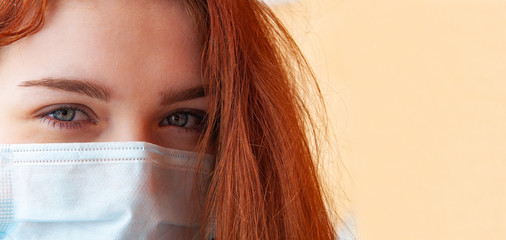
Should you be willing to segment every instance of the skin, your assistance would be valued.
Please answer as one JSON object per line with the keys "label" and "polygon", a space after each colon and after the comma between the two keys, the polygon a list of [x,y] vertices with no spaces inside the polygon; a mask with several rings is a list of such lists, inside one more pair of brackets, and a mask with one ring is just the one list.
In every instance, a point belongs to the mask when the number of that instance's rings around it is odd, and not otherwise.
{"label": "skin", "polygon": [[[203,84],[200,74],[201,46],[191,19],[180,1],[145,0],[141,1],[107,0],[87,0],[83,1],[53,1],[48,10],[46,23],[40,31],[15,43],[0,49],[0,143],[47,143],[70,142],[137,141],[151,142],[162,146],[184,150],[194,150],[202,130],[202,117],[207,110],[206,97],[199,94],[185,94],[187,89],[201,88]],[[97,98],[78,91],[83,86],[74,86],[73,90],[48,85],[62,83],[65,87],[77,82],[90,84],[103,90],[104,96]]]}

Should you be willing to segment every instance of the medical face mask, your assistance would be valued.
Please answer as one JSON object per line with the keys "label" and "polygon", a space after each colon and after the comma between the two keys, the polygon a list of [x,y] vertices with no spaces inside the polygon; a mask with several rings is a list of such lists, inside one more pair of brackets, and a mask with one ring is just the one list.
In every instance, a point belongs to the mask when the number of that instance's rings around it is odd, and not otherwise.
{"label": "medical face mask", "polygon": [[199,162],[199,154],[166,148],[143,142],[110,142],[104,143],[13,144],[9,145],[0,145],[0,240],[83,240],[148,239],[198,239],[200,235],[200,222],[202,215],[202,205],[206,192],[214,159],[210,155],[203,155]]}

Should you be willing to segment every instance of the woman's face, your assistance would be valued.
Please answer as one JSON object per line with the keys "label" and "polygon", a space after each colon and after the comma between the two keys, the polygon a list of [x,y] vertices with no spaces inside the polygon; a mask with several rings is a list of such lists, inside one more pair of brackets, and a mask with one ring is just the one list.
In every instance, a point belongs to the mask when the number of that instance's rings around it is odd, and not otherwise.
{"label": "woman's face", "polygon": [[53,1],[47,12],[46,23],[40,31],[15,43],[0,49],[0,143],[34,143],[112,141],[146,141],[167,147],[185,150],[194,150],[203,128],[203,117],[207,109],[200,72],[200,44],[192,22],[181,1],[155,0],[130,1],[118,0],[78,0],[72,1]]}

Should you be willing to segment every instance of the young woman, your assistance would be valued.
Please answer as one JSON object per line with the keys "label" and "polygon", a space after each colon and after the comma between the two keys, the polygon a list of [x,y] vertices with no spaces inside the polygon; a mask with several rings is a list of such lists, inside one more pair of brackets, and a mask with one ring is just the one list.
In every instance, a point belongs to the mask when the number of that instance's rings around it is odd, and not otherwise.
{"label": "young woman", "polygon": [[[335,233],[315,166],[317,154],[310,136],[317,132],[309,110],[303,103],[300,88],[315,85],[313,76],[299,50],[279,21],[264,4],[254,0],[0,0],[0,144],[0,239],[156,239],[211,238],[222,239],[336,239]],[[200,199],[196,204],[186,204],[189,198]]]}

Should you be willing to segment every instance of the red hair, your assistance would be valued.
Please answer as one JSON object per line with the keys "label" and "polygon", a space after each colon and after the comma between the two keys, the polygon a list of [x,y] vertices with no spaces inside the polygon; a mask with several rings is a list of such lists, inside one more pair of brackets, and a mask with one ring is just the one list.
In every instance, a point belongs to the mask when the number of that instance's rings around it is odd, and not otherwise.
{"label": "red hair", "polygon": [[[316,89],[317,100],[322,100],[314,76],[296,44],[280,22],[266,5],[256,0],[184,0],[189,13],[195,21],[197,30],[201,35],[203,47],[202,60],[202,75],[209,87],[208,92],[209,105],[208,125],[201,142],[202,146],[216,146],[216,163],[207,199],[204,227],[214,222],[216,239],[336,239],[336,233],[330,219],[323,190],[317,174],[316,161],[319,155],[312,151],[312,146],[318,146],[315,135],[317,131],[312,116],[302,99],[301,83]],[[44,20],[46,0],[0,0],[0,46],[5,46],[40,29]]]}

